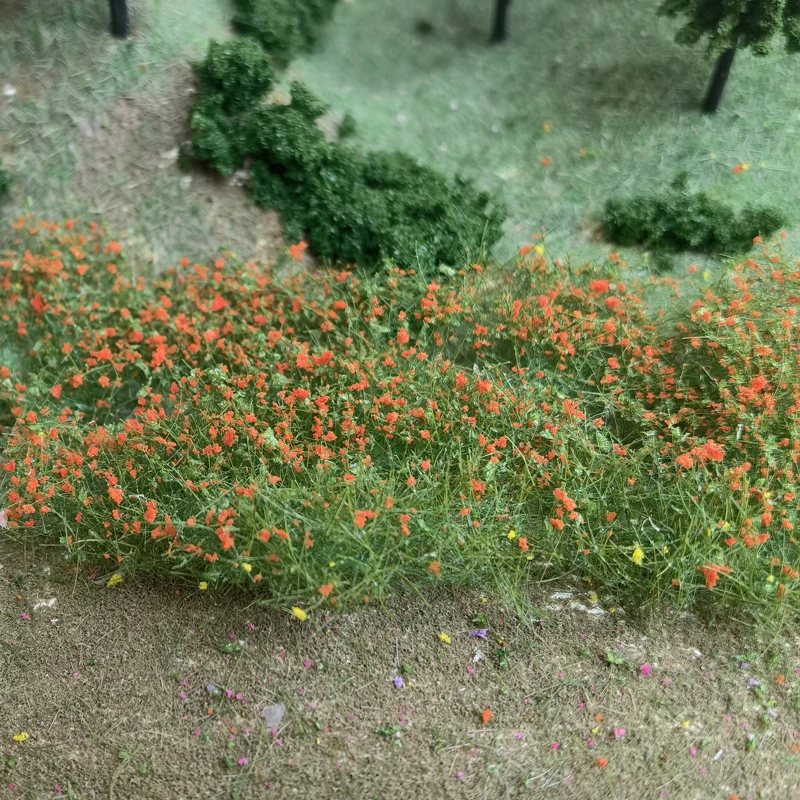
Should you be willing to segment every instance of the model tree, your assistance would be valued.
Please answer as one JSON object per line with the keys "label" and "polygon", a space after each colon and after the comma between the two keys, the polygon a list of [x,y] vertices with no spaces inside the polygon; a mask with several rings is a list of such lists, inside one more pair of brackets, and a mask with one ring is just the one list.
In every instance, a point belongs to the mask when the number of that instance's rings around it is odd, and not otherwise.
{"label": "model tree", "polygon": [[731,69],[737,49],[750,47],[756,55],[766,55],[770,51],[774,37],[782,33],[788,52],[800,52],[800,0],[663,0],[658,13],[672,17],[684,16],[687,20],[676,36],[678,42],[693,45],[707,36],[709,53],[716,61],[709,87],[703,103],[703,112],[714,113],[718,109]]}
{"label": "model tree", "polygon": [[502,42],[506,39],[507,35],[506,21],[508,8],[511,4],[511,0],[495,0],[494,17],[492,31],[490,39],[491,43],[498,43]]}
{"label": "model tree", "polygon": [[120,38],[126,38],[129,33],[129,19],[127,5],[127,0],[110,0],[111,18],[111,31],[114,36]]}

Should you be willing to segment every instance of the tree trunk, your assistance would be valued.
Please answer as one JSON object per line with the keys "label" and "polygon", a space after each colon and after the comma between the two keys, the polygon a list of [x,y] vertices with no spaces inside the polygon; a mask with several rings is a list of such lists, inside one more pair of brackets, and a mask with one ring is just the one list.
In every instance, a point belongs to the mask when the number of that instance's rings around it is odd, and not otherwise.
{"label": "tree trunk", "polygon": [[490,41],[492,43],[499,43],[504,41],[507,37],[506,20],[508,8],[511,4],[511,0],[496,0],[495,5],[495,10],[493,26]]}
{"label": "tree trunk", "polygon": [[706,95],[703,102],[703,113],[712,114],[718,110],[731,69],[736,52],[738,43],[734,42],[732,46],[718,57]]}
{"label": "tree trunk", "polygon": [[127,4],[127,0],[110,0],[111,16],[111,32],[113,36],[120,38],[126,38],[129,33],[129,22]]}

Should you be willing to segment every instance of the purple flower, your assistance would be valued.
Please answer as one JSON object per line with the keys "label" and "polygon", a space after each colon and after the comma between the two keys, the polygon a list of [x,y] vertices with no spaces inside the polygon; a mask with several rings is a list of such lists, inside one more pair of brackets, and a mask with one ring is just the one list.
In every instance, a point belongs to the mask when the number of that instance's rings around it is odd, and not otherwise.
{"label": "purple flower", "polygon": [[749,678],[748,682],[748,686],[752,688],[754,687],[758,687],[760,686],[760,682],[752,678]]}
{"label": "purple flower", "polygon": [[642,664],[640,667],[640,671],[642,675],[646,677],[650,674],[651,670],[652,669],[650,664]]}
{"label": "purple flower", "polygon": [[478,629],[471,631],[469,635],[472,637],[486,639],[487,635],[487,629]]}
{"label": "purple flower", "polygon": [[399,676],[395,676],[393,679],[393,683],[396,688],[400,689],[404,688],[405,684],[403,678]]}

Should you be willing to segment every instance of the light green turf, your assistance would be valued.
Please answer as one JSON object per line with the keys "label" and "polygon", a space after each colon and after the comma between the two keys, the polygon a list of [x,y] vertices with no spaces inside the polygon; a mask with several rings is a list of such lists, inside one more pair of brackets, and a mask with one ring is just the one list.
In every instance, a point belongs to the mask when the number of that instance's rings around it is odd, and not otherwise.
{"label": "light green turf", "polygon": [[[587,245],[591,224],[608,196],[659,189],[683,169],[690,171],[692,188],[704,188],[733,204],[766,203],[780,207],[795,226],[800,222],[800,59],[780,51],[765,60],[743,53],[738,56],[722,109],[715,117],[703,117],[697,110],[711,70],[702,46],[692,50],[673,43],[674,23],[655,16],[655,0],[515,0],[510,10],[510,41],[499,47],[487,46],[492,0],[343,0],[316,53],[296,61],[293,70],[339,111],[352,111],[359,127],[354,141],[365,147],[401,149],[445,171],[462,173],[504,196],[510,211],[508,234],[500,249],[507,252],[541,228],[548,229],[555,253],[597,254],[598,246]],[[436,29],[428,36],[415,32],[415,22],[427,19]],[[737,177],[731,170],[742,161],[752,168]],[[542,168],[541,159],[552,158],[552,167]],[[552,122],[552,133],[542,130],[545,122]]]}
{"label": "light green turf", "polygon": [[[210,37],[223,38],[231,35],[229,24],[231,10],[226,0],[131,0],[130,8],[133,37],[126,41],[115,40],[109,35],[110,13],[108,0],[31,0],[10,3],[0,13],[0,92],[7,84],[17,89],[17,96],[9,100],[0,94],[0,158],[6,163],[14,181],[14,213],[25,205],[35,210],[37,215],[57,218],[87,213],[86,200],[73,194],[72,181],[82,124],[94,117],[110,100],[150,85],[156,91],[170,65],[186,63],[204,54]],[[141,202],[151,202],[153,198],[142,198]]]}

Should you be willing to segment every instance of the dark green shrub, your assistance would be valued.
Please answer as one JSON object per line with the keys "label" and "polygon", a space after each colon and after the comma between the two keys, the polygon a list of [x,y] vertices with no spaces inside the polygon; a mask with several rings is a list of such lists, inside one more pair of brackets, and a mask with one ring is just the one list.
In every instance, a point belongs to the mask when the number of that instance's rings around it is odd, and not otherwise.
{"label": "dark green shrub", "polygon": [[235,0],[237,12],[234,18],[234,26],[241,32],[253,37],[279,62],[288,63],[296,52],[310,49],[318,40],[320,28],[331,18],[337,0]]}
{"label": "dark green shrub", "polygon": [[690,250],[712,254],[737,252],[749,250],[756,235],[769,236],[786,223],[779,211],[769,208],[747,208],[737,214],[730,207],[702,192],[691,193],[686,187],[686,176],[681,175],[668,190],[659,194],[641,195],[626,199],[614,199],[607,202],[602,219],[603,236],[609,241],[624,246],[641,245],[658,251],[675,252]]}
{"label": "dark green shrub", "polygon": [[0,203],[2,201],[9,190],[11,185],[11,180],[9,175],[3,168],[0,162]]}
{"label": "dark green shrub", "polygon": [[338,133],[340,139],[348,138],[354,135],[357,130],[357,124],[353,115],[348,111],[344,116],[339,126]]}
{"label": "dark green shrub", "polygon": [[[458,178],[454,181],[400,153],[361,152],[344,144],[327,142],[317,121],[328,109],[305,85],[292,83],[290,106],[263,100],[275,83],[268,56],[255,43],[243,40],[222,45],[212,43],[207,61],[197,67],[201,91],[192,113],[192,155],[224,174],[248,164],[254,200],[260,205],[280,211],[287,241],[306,239],[319,257],[334,262],[356,262],[368,268],[389,257],[406,266],[450,263],[460,260],[466,248],[474,253],[498,241],[505,214],[489,197]],[[245,75],[244,88],[230,89],[240,75]]]}

